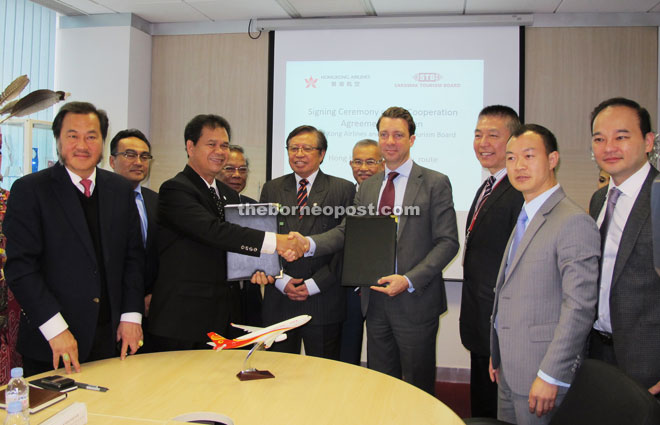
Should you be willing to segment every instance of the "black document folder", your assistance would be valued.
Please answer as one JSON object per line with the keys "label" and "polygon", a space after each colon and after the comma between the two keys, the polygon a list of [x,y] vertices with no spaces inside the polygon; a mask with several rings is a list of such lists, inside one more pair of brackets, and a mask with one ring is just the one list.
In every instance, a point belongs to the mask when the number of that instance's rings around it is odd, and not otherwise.
{"label": "black document folder", "polygon": [[[277,233],[277,218],[278,204],[272,203],[262,203],[260,204],[235,204],[225,205],[225,221],[258,230]],[[262,271],[269,276],[281,276],[281,271],[280,259],[277,253],[269,254],[262,254],[258,257],[250,256],[238,253],[227,252],[227,281],[249,280],[256,271]]]}
{"label": "black document folder", "polygon": [[376,285],[377,280],[384,276],[395,274],[397,219],[393,216],[346,216],[343,258],[343,266],[341,284],[345,286],[367,286]]}

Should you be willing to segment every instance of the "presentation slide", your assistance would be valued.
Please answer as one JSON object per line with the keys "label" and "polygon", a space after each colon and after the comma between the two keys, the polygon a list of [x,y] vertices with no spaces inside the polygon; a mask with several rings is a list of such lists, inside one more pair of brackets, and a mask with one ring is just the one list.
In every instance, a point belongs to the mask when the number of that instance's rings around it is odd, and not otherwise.
{"label": "presentation slide", "polygon": [[[313,125],[324,132],[328,140],[328,150],[321,168],[326,173],[354,181],[349,163],[353,145],[361,139],[378,139],[376,123],[382,112],[390,106],[402,106],[410,111],[416,123],[416,139],[410,155],[417,164],[445,173],[452,183],[454,203],[458,218],[459,234],[462,246],[466,216],[477,188],[488,174],[475,159],[472,143],[477,116],[483,106],[496,103],[508,105],[518,110],[519,88],[519,31],[518,27],[486,28],[473,28],[307,31],[278,31],[275,35],[275,50],[272,152],[272,178],[291,172],[285,147],[286,135],[300,124]],[[462,279],[461,252],[444,273],[448,279]]]}

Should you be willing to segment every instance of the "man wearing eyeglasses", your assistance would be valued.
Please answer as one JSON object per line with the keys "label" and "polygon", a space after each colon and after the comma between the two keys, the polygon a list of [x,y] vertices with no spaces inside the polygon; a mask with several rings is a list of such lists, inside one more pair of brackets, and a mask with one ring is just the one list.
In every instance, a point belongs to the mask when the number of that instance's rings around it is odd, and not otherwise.
{"label": "man wearing eyeglasses", "polygon": [[[304,326],[287,332],[288,339],[275,345],[271,348],[283,352],[300,353],[303,340],[306,354],[338,360],[341,334],[341,325],[345,317],[344,290],[340,285],[337,267],[341,257],[335,253],[313,258],[304,258],[291,262],[283,261],[284,277],[276,280],[274,285],[266,285],[263,303],[263,313],[264,325],[270,325],[303,314],[312,315],[311,321]],[[263,187],[260,202],[276,202],[282,204],[282,216],[277,218],[281,225],[280,234],[295,231],[304,234],[319,233],[333,228],[341,222],[342,216],[312,213],[314,208],[332,210],[336,207],[346,207],[352,205],[355,192],[355,186],[349,181],[323,173],[320,168],[327,149],[327,141],[324,133],[309,125],[296,127],[287,137],[286,146],[290,167],[294,172],[267,182]],[[289,214],[284,215],[285,207]]]}
{"label": "man wearing eyeglasses", "polygon": [[[139,129],[127,129],[117,133],[110,142],[110,155],[109,162],[114,171],[128,180],[131,184],[135,193],[135,200],[140,218],[141,238],[145,251],[145,312],[143,320],[143,329],[148,329],[148,315],[152,294],[152,290],[158,271],[158,259],[157,236],[158,232],[157,221],[158,193],[141,185],[148,176],[152,157],[150,150],[151,146],[146,136]],[[145,335],[143,353],[151,350],[150,338],[147,331]]]}
{"label": "man wearing eyeglasses", "polygon": [[241,194],[246,185],[249,171],[249,164],[242,147],[237,145],[229,145],[229,155],[225,164],[220,173],[218,173],[217,178],[237,192],[241,203],[256,203],[256,200]]}

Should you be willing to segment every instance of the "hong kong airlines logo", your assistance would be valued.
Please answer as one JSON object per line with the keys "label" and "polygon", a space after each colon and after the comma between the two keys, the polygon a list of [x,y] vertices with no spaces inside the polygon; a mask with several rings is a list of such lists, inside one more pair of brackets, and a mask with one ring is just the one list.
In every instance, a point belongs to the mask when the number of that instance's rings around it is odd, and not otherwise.
{"label": "hong kong airlines logo", "polygon": [[306,88],[316,88],[316,84],[318,80],[319,79],[316,79],[311,76],[310,77],[305,79],[306,85],[305,89]]}

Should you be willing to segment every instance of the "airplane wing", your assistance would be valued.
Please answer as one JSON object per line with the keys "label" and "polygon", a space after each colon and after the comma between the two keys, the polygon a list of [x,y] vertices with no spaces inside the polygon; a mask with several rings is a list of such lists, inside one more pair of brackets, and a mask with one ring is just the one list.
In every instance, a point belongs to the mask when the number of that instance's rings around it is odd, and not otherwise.
{"label": "airplane wing", "polygon": [[266,349],[270,348],[271,345],[275,342],[279,342],[283,341],[287,339],[287,337],[286,333],[284,333],[277,335],[273,335],[264,340],[264,345]]}
{"label": "airplane wing", "polygon": [[262,330],[264,328],[251,326],[237,324],[231,323],[231,326],[244,330],[246,332],[253,332]]}

